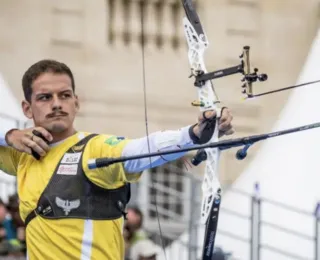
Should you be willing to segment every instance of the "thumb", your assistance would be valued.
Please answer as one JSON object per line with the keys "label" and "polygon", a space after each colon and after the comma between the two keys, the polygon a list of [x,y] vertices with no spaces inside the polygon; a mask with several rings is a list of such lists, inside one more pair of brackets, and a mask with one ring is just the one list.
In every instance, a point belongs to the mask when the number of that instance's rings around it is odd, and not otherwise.
{"label": "thumb", "polygon": [[207,110],[209,111],[205,111],[200,114],[198,118],[200,122],[201,121],[202,121],[206,119],[210,119],[214,118],[217,114],[215,110]]}

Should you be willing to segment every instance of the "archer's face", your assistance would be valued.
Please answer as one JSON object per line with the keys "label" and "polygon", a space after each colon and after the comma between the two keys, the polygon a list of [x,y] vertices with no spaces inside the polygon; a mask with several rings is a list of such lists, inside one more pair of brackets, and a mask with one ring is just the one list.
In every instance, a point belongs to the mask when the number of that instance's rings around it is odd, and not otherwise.
{"label": "archer's face", "polygon": [[70,77],[66,74],[55,74],[48,72],[41,75],[32,83],[32,91],[31,104],[24,100],[23,105],[23,109],[24,113],[29,119],[33,119],[35,126],[40,126],[52,133],[61,133],[68,130],[73,127],[74,120],[79,107],[78,100],[73,91]]}

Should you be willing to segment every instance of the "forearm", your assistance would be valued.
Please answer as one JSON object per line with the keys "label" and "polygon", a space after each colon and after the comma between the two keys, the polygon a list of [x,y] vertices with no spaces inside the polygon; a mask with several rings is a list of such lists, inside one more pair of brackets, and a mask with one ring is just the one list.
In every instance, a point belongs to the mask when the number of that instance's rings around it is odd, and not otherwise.
{"label": "forearm", "polygon": [[[189,135],[189,131],[190,125],[179,130],[173,130],[157,132],[150,134],[149,137],[144,137],[139,139],[135,139],[129,142],[125,147],[122,153],[122,156],[130,156],[140,154],[150,153],[175,149],[184,148],[193,145],[193,141],[191,139]],[[134,173],[143,171],[143,170],[152,168],[180,158],[185,155],[186,152],[180,152],[163,156],[159,156],[128,161],[124,162],[124,165],[126,172],[130,173],[130,172]]]}

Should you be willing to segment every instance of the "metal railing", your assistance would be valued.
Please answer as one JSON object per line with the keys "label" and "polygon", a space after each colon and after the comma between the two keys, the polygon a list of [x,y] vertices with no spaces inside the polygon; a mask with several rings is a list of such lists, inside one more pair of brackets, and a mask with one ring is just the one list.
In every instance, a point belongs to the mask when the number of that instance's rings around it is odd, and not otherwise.
{"label": "metal railing", "polygon": [[[264,249],[287,257],[291,259],[302,260],[320,260],[320,245],[319,241],[320,229],[320,205],[318,202],[314,208],[314,212],[308,212],[297,207],[293,207],[282,203],[265,198],[261,198],[259,195],[259,185],[256,183],[256,193],[251,196],[251,249],[250,260],[261,260],[261,250]],[[273,246],[265,242],[261,242],[262,233],[264,226],[280,232],[296,237],[312,244],[314,249],[313,256],[299,255],[296,253],[292,253],[293,250],[285,250],[281,247]],[[267,204],[291,212],[292,215],[300,215],[300,222],[296,223],[296,226],[300,226],[302,222],[306,220],[305,218],[313,219],[314,225],[314,233],[311,235],[296,230],[292,228],[287,228],[263,219],[262,206]],[[291,244],[292,249],[300,245]],[[278,218],[284,217],[279,214]]]}
{"label": "metal railing", "polygon": [[[225,230],[222,228],[218,228],[218,235],[222,235],[233,240],[233,243],[246,244],[248,249],[247,257],[241,257],[232,251],[232,246],[224,245],[223,250],[231,254],[229,259],[250,260],[257,260],[268,259],[262,256],[262,250],[287,257],[286,259],[299,260],[320,260],[320,203],[316,204],[314,212],[309,212],[300,208],[291,206],[280,202],[261,197],[259,194],[259,185],[255,184],[255,192],[251,194],[247,192],[231,188],[227,189],[227,193],[235,193],[239,196],[244,196],[248,201],[249,207],[246,213],[224,207],[223,202],[221,208],[221,215],[219,219],[227,215],[248,223],[249,227],[248,234],[241,234],[237,233],[232,229]],[[166,248],[168,259],[185,259],[194,260],[198,258],[202,249],[197,240],[203,240],[199,235],[199,226],[198,222],[199,218],[198,214],[193,214],[198,212],[201,201],[198,196],[194,196],[194,194],[184,194],[185,203],[191,203],[192,212],[188,221],[180,224],[185,225],[184,232],[188,231],[189,235],[187,241],[183,235],[178,236],[174,233],[166,232],[162,233],[165,245],[170,247],[173,243],[181,245],[181,250],[177,250],[179,255],[171,255]],[[301,254],[293,252],[298,250],[300,246],[293,243],[285,248],[270,244],[262,239],[262,234],[268,229],[273,231],[274,240],[277,240],[277,232],[288,234],[288,243],[295,237],[305,241],[309,248],[313,247],[313,252],[308,251],[308,254]],[[263,207],[267,208],[267,205],[274,207],[279,208],[279,211],[286,210],[290,216],[301,215],[296,224],[290,228],[280,225],[267,219],[268,214],[268,210],[262,210]],[[312,229],[313,235],[308,234],[294,229],[302,223],[306,218],[314,223]],[[146,226],[147,230],[155,240],[160,244],[160,235],[156,227]],[[199,189],[201,181],[199,178],[194,178],[189,175],[192,187],[190,191]],[[173,215],[161,207],[161,212],[169,217]],[[161,192],[166,192],[162,186]],[[167,192],[172,194],[172,190],[168,190]],[[281,218],[280,214],[277,218]],[[166,221],[170,222],[170,218]],[[187,254],[188,258],[184,258]]]}

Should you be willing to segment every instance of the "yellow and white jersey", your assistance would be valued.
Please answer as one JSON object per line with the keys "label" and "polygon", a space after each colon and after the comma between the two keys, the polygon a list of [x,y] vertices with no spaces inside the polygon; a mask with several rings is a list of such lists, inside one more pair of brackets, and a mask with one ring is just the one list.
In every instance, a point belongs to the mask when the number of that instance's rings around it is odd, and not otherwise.
{"label": "yellow and white jersey", "polygon": [[[68,259],[97,259],[116,260],[124,258],[124,243],[122,235],[123,218],[111,220],[57,219],[53,220],[37,217],[28,224],[26,233],[27,237],[28,258],[31,260]],[[2,169],[9,173],[17,176],[18,190],[20,202],[20,214],[23,221],[30,212],[36,208],[39,199],[43,191],[47,185],[55,169],[65,152],[79,141],[81,137],[90,133],[78,133],[58,144],[53,146],[47,155],[39,161],[29,155],[20,153],[8,147],[0,147],[0,164]],[[100,135],[91,139],[86,146],[83,156],[83,168],[87,176],[92,182],[101,187],[109,189],[117,188],[124,185],[124,183],[139,180],[140,174],[126,174],[121,163],[115,164],[108,167],[93,170],[89,170],[87,166],[87,162],[90,158],[109,157],[120,157],[123,149],[128,140],[119,140],[115,137],[104,135]]]}
{"label": "yellow and white jersey", "polygon": [[[38,216],[28,224],[26,232],[27,251],[29,260],[102,260],[124,260],[124,242],[122,234],[123,218],[112,220],[55,219],[46,219]],[[87,165],[88,159],[105,157],[112,158],[131,155],[190,146],[192,142],[188,133],[189,126],[176,131],[163,131],[154,133],[147,137],[131,140],[123,140],[111,135],[99,135],[92,138],[87,144],[84,151],[82,164],[85,174],[94,184],[107,189],[121,188],[125,183],[138,181],[143,170],[163,164],[182,156],[186,153],[178,153],[160,157],[148,158],[118,163],[100,169],[89,170]],[[61,159],[68,149],[78,143],[81,139],[90,134],[79,132],[59,143],[52,145],[50,150],[45,157],[38,161],[28,154],[18,152],[11,148],[0,144],[0,169],[7,173],[17,177],[18,191],[20,202],[20,216],[24,221],[29,213],[35,209],[41,195],[48,183]]]}

